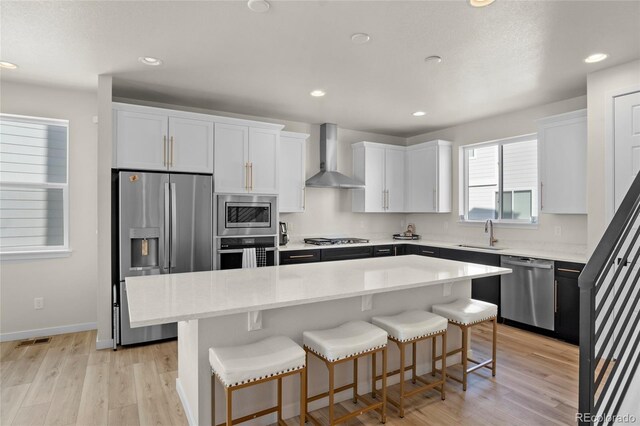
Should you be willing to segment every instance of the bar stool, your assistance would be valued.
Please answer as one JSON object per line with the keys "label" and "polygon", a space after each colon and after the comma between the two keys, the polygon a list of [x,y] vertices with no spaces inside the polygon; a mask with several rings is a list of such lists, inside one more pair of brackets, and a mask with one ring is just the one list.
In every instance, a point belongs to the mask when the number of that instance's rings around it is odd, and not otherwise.
{"label": "bar stool", "polygon": [[[462,347],[447,353],[447,357],[461,352],[463,376],[462,379],[449,375],[454,380],[462,383],[464,392],[467,388],[467,378],[468,374],[484,367],[492,370],[492,376],[496,376],[497,344],[497,305],[481,301],[468,298],[462,298],[448,304],[434,305],[431,311],[448,319],[449,323],[458,326],[462,332]],[[482,361],[477,361],[468,357],[468,330],[473,326],[489,321],[493,322],[492,354],[492,358]],[[468,368],[469,361],[477,365]]]}
{"label": "bar stool", "polygon": [[[380,411],[382,424],[386,422],[386,375],[387,353],[387,332],[369,323],[362,321],[352,321],[332,329],[313,331],[307,331],[303,333],[303,342],[307,357],[307,366],[309,359],[309,355],[312,354],[324,362],[329,372],[329,391],[307,398],[307,403],[329,396],[329,422],[331,426],[344,422],[371,410]],[[366,356],[371,355],[375,366],[376,355],[382,351],[382,378],[383,385],[382,400],[377,402],[358,394],[358,359]],[[368,406],[351,412],[336,419],[334,409],[334,400],[335,394],[353,388],[353,403],[361,401]],[[335,365],[353,360],[353,383],[338,388],[334,386]],[[314,416],[307,412],[307,418],[318,426],[322,425]]]}
{"label": "bar stool", "polygon": [[[227,408],[226,421],[220,425],[230,426],[276,412],[279,425],[287,425],[282,418],[282,378],[296,374],[300,374],[300,425],[305,425],[306,367],[305,351],[289,338],[282,336],[277,336],[265,339],[256,343],[233,347],[209,348],[209,359],[212,372],[211,383],[212,402],[211,407],[211,424],[215,425],[215,376],[224,388]],[[238,390],[277,379],[277,405],[236,419],[232,415],[232,393]]]}
{"label": "bar stool", "polygon": [[[404,399],[419,393],[422,393],[439,386],[442,400],[445,399],[446,365],[446,357],[442,358],[441,379],[431,383],[416,374],[416,365],[417,343],[424,340],[431,339],[432,343],[432,375],[435,376],[436,362],[436,337],[441,335],[442,353],[446,352],[447,319],[443,317],[426,311],[412,310],[393,316],[372,317],[372,323],[388,332],[388,339],[396,343],[400,352],[400,369],[387,373],[387,376],[400,375],[400,385],[399,400],[397,401],[387,396],[387,401],[397,408],[400,417],[404,418]],[[412,371],[412,383],[421,382],[423,386],[409,391],[405,391],[405,371]],[[405,349],[408,344],[412,345],[413,356],[411,365],[405,367]]]}

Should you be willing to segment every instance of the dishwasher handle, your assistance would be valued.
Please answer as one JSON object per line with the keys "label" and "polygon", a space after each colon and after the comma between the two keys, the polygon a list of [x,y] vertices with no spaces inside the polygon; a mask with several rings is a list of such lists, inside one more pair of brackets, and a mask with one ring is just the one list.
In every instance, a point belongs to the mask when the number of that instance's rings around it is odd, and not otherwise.
{"label": "dishwasher handle", "polygon": [[554,267],[553,263],[545,263],[527,262],[523,262],[503,259],[502,262],[503,265],[508,265],[524,267],[542,269],[553,269]]}

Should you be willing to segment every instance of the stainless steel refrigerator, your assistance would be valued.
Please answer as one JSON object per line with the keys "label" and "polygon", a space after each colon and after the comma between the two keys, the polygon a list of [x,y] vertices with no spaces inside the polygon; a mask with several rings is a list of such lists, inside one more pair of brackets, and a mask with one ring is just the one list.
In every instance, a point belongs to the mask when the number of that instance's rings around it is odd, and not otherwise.
{"label": "stainless steel refrigerator", "polygon": [[134,328],[130,327],[129,314],[125,282],[126,277],[212,270],[212,176],[123,171],[118,173],[119,233],[119,286],[114,291],[114,342],[125,345],[169,338],[177,336],[177,324]]}

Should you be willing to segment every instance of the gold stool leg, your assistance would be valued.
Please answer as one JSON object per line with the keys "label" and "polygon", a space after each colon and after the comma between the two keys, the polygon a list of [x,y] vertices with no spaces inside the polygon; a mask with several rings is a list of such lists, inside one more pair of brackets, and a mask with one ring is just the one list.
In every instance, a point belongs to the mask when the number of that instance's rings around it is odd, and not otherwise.
{"label": "gold stool leg", "polygon": [[382,399],[381,422],[386,424],[386,410],[387,382],[387,361],[388,350],[386,346],[384,347],[382,357],[383,357],[382,386]]}
{"label": "gold stool leg", "polygon": [[493,322],[493,333],[492,354],[492,376],[496,375],[497,368],[496,364],[497,358],[497,317],[495,317],[492,322]]}
{"label": "gold stool leg", "polygon": [[331,426],[335,425],[334,420],[335,416],[334,409],[334,363],[328,363],[329,377],[329,422]]}
{"label": "gold stool leg", "polygon": [[283,421],[282,420],[282,378],[278,378],[277,383],[277,412],[278,424]]}
{"label": "gold stool leg", "polygon": [[[442,349],[441,354],[442,352],[441,368],[442,376],[441,395],[441,399],[445,401],[445,389],[447,376],[446,372],[446,368],[447,340],[447,330],[442,335],[441,340],[442,338]],[[433,342],[435,345],[435,336]]]}
{"label": "gold stool leg", "polygon": [[404,418],[404,397],[405,391],[404,393],[405,377],[405,343],[397,342],[398,347],[400,351],[400,379],[399,388],[400,386],[399,395],[399,408],[398,410],[400,418]]}
{"label": "gold stool leg", "polygon": [[372,390],[371,394],[372,398],[376,399],[376,391],[377,379],[376,381],[377,367],[376,363],[377,361],[377,352],[372,353]]}
{"label": "gold stool leg", "polygon": [[412,347],[412,360],[413,364],[412,365],[412,384],[416,384],[417,380],[417,342],[413,342]]}
{"label": "gold stool leg", "polygon": [[358,359],[356,356],[353,361],[353,384],[354,382],[353,391],[353,403],[357,405],[358,385]]}
{"label": "gold stool leg", "polygon": [[300,375],[300,426],[304,426],[306,422],[306,413],[307,409],[306,404],[306,367],[301,370]]}
{"label": "gold stool leg", "polygon": [[432,369],[431,374],[434,378],[436,375],[436,361],[437,353],[436,348],[437,350],[436,337],[438,336],[434,336],[431,340],[432,348]]}
{"label": "gold stool leg", "polygon": [[226,422],[226,426],[232,426],[232,392],[233,392],[231,388],[225,388],[226,397],[227,405]]}
{"label": "gold stool leg", "polygon": [[211,378],[211,426],[215,426],[215,377],[212,373]]}
{"label": "gold stool leg", "polygon": [[462,355],[463,379],[463,391],[466,391],[467,387],[467,380],[468,372],[467,374],[468,360],[468,328],[465,326],[461,326],[462,334],[462,352],[461,357]]}

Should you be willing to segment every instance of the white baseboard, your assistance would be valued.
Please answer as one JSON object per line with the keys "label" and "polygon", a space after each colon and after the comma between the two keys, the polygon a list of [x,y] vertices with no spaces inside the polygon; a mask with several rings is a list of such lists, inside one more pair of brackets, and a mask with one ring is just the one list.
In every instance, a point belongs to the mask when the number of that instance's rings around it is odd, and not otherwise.
{"label": "white baseboard", "polygon": [[75,324],[63,326],[39,329],[27,330],[23,331],[0,334],[0,342],[4,342],[11,341],[28,339],[47,336],[85,331],[97,329],[97,323],[95,322],[89,323]]}
{"label": "white baseboard", "polygon": [[184,410],[187,419],[190,426],[197,426],[189,405],[185,394],[179,378],[176,378],[176,389]]}
{"label": "white baseboard", "polygon": [[96,349],[98,350],[109,349],[113,349],[113,339],[109,339],[101,340],[96,339]]}

